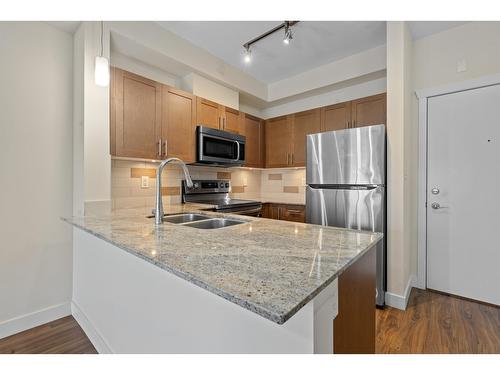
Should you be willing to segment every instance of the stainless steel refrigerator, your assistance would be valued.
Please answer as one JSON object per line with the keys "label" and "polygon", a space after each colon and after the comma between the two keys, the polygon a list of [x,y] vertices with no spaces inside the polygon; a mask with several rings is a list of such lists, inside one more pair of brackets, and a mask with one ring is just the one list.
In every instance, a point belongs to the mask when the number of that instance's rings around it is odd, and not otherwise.
{"label": "stainless steel refrigerator", "polygon": [[386,138],[384,125],[371,126],[307,135],[306,204],[306,219],[308,223],[379,232],[384,233],[384,239],[376,245],[377,289],[376,305],[384,306],[386,283],[386,193],[385,189],[386,173]]}

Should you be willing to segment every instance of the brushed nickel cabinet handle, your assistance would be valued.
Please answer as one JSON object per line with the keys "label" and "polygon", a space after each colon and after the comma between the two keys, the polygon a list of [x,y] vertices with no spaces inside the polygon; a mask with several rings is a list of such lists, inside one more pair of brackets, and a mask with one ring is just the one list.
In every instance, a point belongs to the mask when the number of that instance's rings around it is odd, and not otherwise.
{"label": "brushed nickel cabinet handle", "polygon": [[288,213],[289,213],[293,215],[301,215],[303,211],[299,210],[291,209],[287,209]]}
{"label": "brushed nickel cabinet handle", "polygon": [[158,143],[158,155],[161,156],[162,154],[162,142],[161,138],[159,138]]}
{"label": "brushed nickel cabinet handle", "polygon": [[294,153],[292,153],[291,156],[291,165],[295,164],[294,163]]}
{"label": "brushed nickel cabinet handle", "polygon": [[167,156],[168,151],[167,150],[167,146],[168,144],[166,139],[164,142],[164,148],[163,153],[164,151],[164,156]]}

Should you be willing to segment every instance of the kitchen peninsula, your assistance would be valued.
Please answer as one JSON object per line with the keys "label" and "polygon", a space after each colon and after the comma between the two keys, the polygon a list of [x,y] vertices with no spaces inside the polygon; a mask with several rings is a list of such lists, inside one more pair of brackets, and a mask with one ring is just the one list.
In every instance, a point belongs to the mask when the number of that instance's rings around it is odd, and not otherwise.
{"label": "kitchen peninsula", "polygon": [[165,205],[165,214],[194,213],[206,215],[207,219],[218,217],[242,221],[236,225],[215,229],[198,229],[185,224],[164,223],[157,226],[143,209],[117,210],[64,219],[74,225],[73,314],[99,352],[128,353],[333,353],[333,321],[337,314],[337,278],[366,253],[382,238],[381,234],[337,228],[208,212],[202,204]]}

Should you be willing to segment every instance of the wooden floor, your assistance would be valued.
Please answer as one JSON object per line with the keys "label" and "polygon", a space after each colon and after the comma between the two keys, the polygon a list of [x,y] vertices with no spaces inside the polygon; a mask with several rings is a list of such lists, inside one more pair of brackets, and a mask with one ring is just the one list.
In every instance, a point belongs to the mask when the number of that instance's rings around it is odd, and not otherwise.
{"label": "wooden floor", "polygon": [[[403,311],[388,307],[383,310],[377,310],[377,328],[376,349],[377,353],[500,353],[500,308],[477,303],[418,289],[413,289],[407,310]],[[0,353],[96,353],[94,348],[73,317],[69,316],[15,335],[0,340]]]}
{"label": "wooden floor", "polygon": [[376,349],[377,353],[426,353],[430,354],[445,353],[493,353],[500,354],[500,308],[414,288],[411,293],[407,310],[403,311],[388,307],[383,310],[377,310],[377,328]]}
{"label": "wooden floor", "polygon": [[5,338],[0,340],[0,354],[11,354],[15,353],[24,354],[79,354],[96,353],[95,349],[81,328],[71,315],[43,325]]}

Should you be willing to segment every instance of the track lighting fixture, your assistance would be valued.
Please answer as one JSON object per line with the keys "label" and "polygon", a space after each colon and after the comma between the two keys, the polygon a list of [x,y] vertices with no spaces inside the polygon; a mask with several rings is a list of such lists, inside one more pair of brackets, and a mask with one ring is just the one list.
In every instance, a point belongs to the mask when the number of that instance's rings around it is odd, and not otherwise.
{"label": "track lighting fixture", "polygon": [[255,38],[243,44],[244,50],[244,61],[247,65],[251,62],[251,51],[250,49],[251,45],[284,28],[285,33],[283,41],[285,45],[288,45],[293,38],[293,35],[291,27],[300,21],[284,21],[283,23],[266,32]]}

